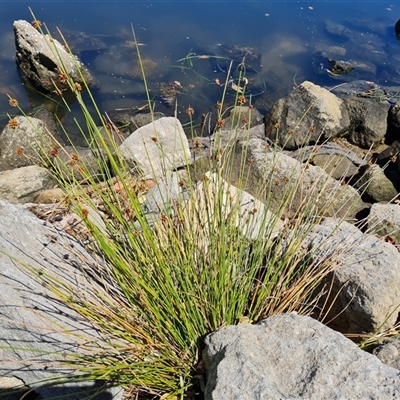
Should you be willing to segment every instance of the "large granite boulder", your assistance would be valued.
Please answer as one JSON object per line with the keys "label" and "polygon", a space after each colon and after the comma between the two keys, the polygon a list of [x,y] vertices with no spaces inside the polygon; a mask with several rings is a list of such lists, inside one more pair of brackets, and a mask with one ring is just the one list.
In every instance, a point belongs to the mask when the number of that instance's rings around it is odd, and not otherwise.
{"label": "large granite boulder", "polygon": [[206,400],[220,400],[233,399],[237,400],[304,399],[313,400],[330,399],[334,400],[351,399],[368,399],[391,400],[400,397],[400,371],[383,364],[376,357],[361,350],[347,338],[311,318],[291,314],[270,317],[256,325],[246,325],[230,326],[213,333],[206,337],[203,355],[207,373],[207,382],[204,395]]}
{"label": "large granite boulder", "polygon": [[350,124],[350,119],[346,108],[343,101],[327,90],[310,82],[306,81],[294,89],[290,95],[277,101],[273,106],[266,119],[266,136],[287,149],[295,149],[308,144],[312,144],[327,140],[335,137],[342,136],[349,130]]}
{"label": "large granite boulder", "polygon": [[387,204],[377,203],[372,205],[367,221],[368,225],[368,231],[370,232],[386,238],[396,243],[397,245],[400,244],[400,204]]}
{"label": "large granite boulder", "polygon": [[393,327],[397,323],[400,303],[400,255],[395,246],[380,239],[376,236],[362,233],[357,227],[346,222],[331,218],[327,218],[312,229],[303,244],[308,250],[317,265],[328,262],[332,265],[332,271],[327,278],[327,291],[321,300],[321,304],[329,305],[322,312],[326,314],[324,320],[334,329],[346,333],[360,334],[371,333]]}
{"label": "large granite boulder", "polygon": [[245,177],[242,188],[260,200],[265,202],[270,210],[278,215],[282,212],[282,205],[284,205],[284,214],[289,217],[296,215],[303,209],[313,207],[326,216],[337,216],[349,218],[353,217],[360,211],[366,207],[357,191],[352,186],[344,185],[331,177],[322,168],[307,163],[303,163],[279,151],[271,150],[270,146],[262,139],[253,138],[245,141],[240,141],[232,147],[232,151],[228,150],[225,153],[234,158],[227,161],[232,163],[225,178],[230,182],[241,181]]}
{"label": "large granite boulder", "polygon": [[130,167],[132,172],[138,169],[143,173],[146,178],[159,178],[164,176],[169,172],[188,164],[191,158],[188,141],[181,124],[179,120],[173,117],[163,117],[153,122],[141,127],[131,134],[120,146],[121,153]]}
{"label": "large granite boulder", "polygon": [[47,126],[41,119],[23,116],[15,116],[3,130],[0,135],[0,170],[12,169],[40,163],[41,158],[45,158],[50,154],[53,142],[52,136],[48,133]]}
{"label": "large granite boulder", "polygon": [[35,201],[37,196],[43,191],[51,188],[54,186],[54,182],[51,176],[47,170],[38,166],[33,165],[25,167],[17,168],[17,169],[0,172],[0,199],[15,204],[21,204]]}
{"label": "large granite boulder", "polygon": [[[52,387],[40,384],[40,380],[69,375],[70,368],[62,367],[62,360],[70,354],[83,352],[90,348],[90,344],[101,341],[100,336],[92,325],[57,299],[46,284],[42,284],[29,273],[31,268],[68,280],[76,287],[77,292],[81,291],[83,296],[91,289],[100,288],[96,282],[90,280],[80,267],[82,258],[90,260],[91,256],[76,242],[55,230],[48,227],[27,211],[0,200],[0,316],[1,320],[0,329],[1,344],[0,349],[0,397],[10,400],[20,400],[21,393],[12,395],[11,391],[21,384],[20,389],[32,388],[45,399],[60,396],[67,399],[80,399],[92,395],[104,385],[91,382],[83,382]],[[105,388],[106,392],[93,397],[99,400],[121,399],[122,395],[121,390]]]}
{"label": "large granite boulder", "polygon": [[398,191],[391,180],[388,177],[386,171],[376,164],[373,164],[363,169],[361,177],[356,181],[354,182],[354,186],[361,192],[363,193],[364,197],[368,199],[367,201],[376,202],[390,202],[398,197]]}
{"label": "large granite boulder", "polygon": [[380,345],[373,350],[373,354],[383,363],[389,366],[400,370],[400,336],[396,336],[392,337],[387,337]]}
{"label": "large granite boulder", "polygon": [[383,140],[387,132],[388,126],[387,119],[388,121],[389,104],[365,98],[357,97],[348,97],[344,102],[350,116],[351,126],[349,131],[346,135],[346,138],[352,143],[362,148],[368,149],[379,144],[381,140]]}

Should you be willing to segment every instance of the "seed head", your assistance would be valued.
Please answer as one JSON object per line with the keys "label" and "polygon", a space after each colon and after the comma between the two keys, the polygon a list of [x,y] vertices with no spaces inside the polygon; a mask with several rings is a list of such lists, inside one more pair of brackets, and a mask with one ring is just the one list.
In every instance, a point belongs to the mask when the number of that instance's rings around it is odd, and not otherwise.
{"label": "seed head", "polygon": [[8,125],[10,128],[15,129],[19,126],[19,122],[14,118],[13,118],[9,120]]}
{"label": "seed head", "polygon": [[18,101],[16,99],[12,98],[10,98],[9,102],[10,106],[15,107],[19,106],[18,105]]}

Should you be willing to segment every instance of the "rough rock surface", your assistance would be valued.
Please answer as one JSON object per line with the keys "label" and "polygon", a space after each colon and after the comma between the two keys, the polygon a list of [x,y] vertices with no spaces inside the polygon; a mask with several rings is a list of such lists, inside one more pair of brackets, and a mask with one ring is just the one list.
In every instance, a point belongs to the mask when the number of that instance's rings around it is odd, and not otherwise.
{"label": "rough rock surface", "polygon": [[386,339],[383,343],[373,350],[373,354],[383,363],[389,366],[400,370],[400,336],[395,337]]}
{"label": "rough rock surface", "polygon": [[132,133],[139,128],[148,124],[155,120],[156,120],[166,116],[162,112],[144,113],[146,114],[139,113],[139,114],[135,111],[131,111],[111,111],[108,115],[111,120],[118,128],[124,132]]}
{"label": "rough rock surface", "polygon": [[11,170],[0,172],[0,199],[15,204],[19,204],[33,202],[40,193],[44,190],[50,189],[55,185],[50,175],[46,169],[33,165],[31,166],[23,167]]}
{"label": "rough rock surface", "polygon": [[360,167],[367,165],[367,160],[361,158],[351,150],[344,148],[338,144],[329,142],[321,145],[306,146],[294,151],[285,151],[284,153],[301,162],[305,162],[309,160],[313,164],[325,170],[332,178],[341,180],[344,178],[349,178],[355,176],[359,171]]}
{"label": "rough rock surface", "polygon": [[304,246],[311,252],[315,262],[322,262],[326,260],[332,263],[333,271],[327,278],[329,300],[326,302],[333,305],[327,312],[326,321],[331,321],[329,325],[334,329],[346,333],[370,333],[394,326],[398,318],[398,308],[400,304],[400,255],[395,246],[385,242],[372,235],[364,234],[356,227],[346,222],[339,223],[338,219],[327,218],[318,225],[313,228],[304,242]]}
{"label": "rough rock surface", "polygon": [[[236,143],[232,155],[236,159],[226,179],[232,182],[245,175],[246,179],[243,189],[262,201],[266,201],[272,212],[279,213],[279,207],[290,194],[291,201],[287,206],[285,212],[288,216],[293,216],[312,198],[315,206],[327,216],[341,216],[352,217],[365,207],[358,192],[350,186],[342,186],[341,183],[330,177],[325,171],[318,167],[304,164],[282,153],[271,151],[264,140],[254,138],[246,141]],[[246,171],[241,175],[239,161],[243,158]]]}
{"label": "rough rock surface", "polygon": [[[75,179],[79,181],[85,178],[84,174],[88,174],[95,180],[104,180],[105,172],[101,167],[101,163],[100,160],[102,156],[105,161],[106,157],[104,154],[100,156],[98,151],[92,151],[89,147],[73,146],[64,146],[63,149],[58,152],[58,156],[51,158],[53,164],[57,169],[58,171],[62,172],[63,178],[67,180],[71,180]],[[82,166],[85,172],[79,171]],[[102,164],[106,164],[104,161]]]}
{"label": "rough rock surface", "polygon": [[133,172],[137,168],[142,171],[146,178],[158,178],[164,176],[168,172],[185,165],[189,162],[191,158],[188,141],[181,124],[178,120],[172,117],[164,117],[155,121],[138,129],[123,142],[120,147],[123,156],[131,167]]}
{"label": "rough rock surface", "polygon": [[[54,361],[63,359],[63,353],[83,352],[82,342],[88,344],[88,340],[98,341],[99,337],[93,327],[80,316],[55,299],[51,291],[31,276],[21,264],[64,277],[77,285],[77,290],[85,291],[96,287],[96,283],[87,280],[78,266],[81,265],[79,257],[90,257],[78,244],[48,227],[30,213],[10,204],[0,201],[0,289],[0,336],[2,345],[0,349],[0,378],[18,378],[28,386],[35,387],[34,382],[67,373],[67,369],[61,369],[54,366]],[[98,386],[87,382],[57,387],[43,387],[34,389],[45,398],[51,398],[62,395],[69,399],[82,398]],[[94,398],[105,400],[121,398],[118,390],[107,390],[104,394]],[[14,396],[9,394],[7,400],[18,400],[22,394]],[[10,379],[0,379],[0,383],[10,386]],[[0,386],[0,397],[4,394],[5,388]]]}
{"label": "rough rock surface", "polygon": [[387,131],[388,123],[387,125],[388,113],[390,107],[388,103],[383,103],[359,97],[351,97],[343,101],[349,113],[351,123],[351,127],[346,137],[350,142],[362,148],[368,149],[377,144],[383,139]]}
{"label": "rough rock surface", "polygon": [[[15,129],[7,125],[0,134],[0,170],[4,170],[32,165],[39,162],[40,154],[50,154],[52,140],[47,132],[45,123],[39,119],[31,117],[17,116],[13,119],[17,125]],[[17,149],[23,150],[23,154],[18,154]]]}
{"label": "rough rock surface", "polygon": [[377,399],[382,400],[400,398],[400,371],[383,364],[376,357],[361,350],[353,343],[337,332],[331,330],[315,320],[293,314],[272,316],[256,325],[246,325],[230,326],[209,335],[205,340],[206,347],[203,354],[207,372],[207,382],[205,393],[205,400],[220,400],[233,399],[237,400],[304,399],[314,400],[327,399]]}
{"label": "rough rock surface", "polygon": [[376,234],[382,236],[388,236],[394,240],[397,245],[400,244],[400,204],[381,204],[377,203],[372,205],[370,212],[368,216],[368,231]]}
{"label": "rough rock surface", "polygon": [[[62,44],[55,39],[50,40],[49,35],[43,35],[34,28],[29,22],[22,20],[14,21],[14,29],[16,45],[16,60],[19,67],[22,78],[28,81],[41,91],[52,92],[55,90],[54,82],[57,82],[57,87],[62,90],[68,88],[68,84],[60,82],[59,75],[61,71],[65,71],[75,82],[81,84],[84,88],[85,82],[90,86],[93,82],[93,78],[89,72],[78,59],[69,53]],[[84,78],[83,82],[79,68]]]}
{"label": "rough rock surface", "polygon": [[389,109],[387,121],[388,119],[388,128],[387,137],[389,142],[391,142],[399,139],[400,125],[400,101],[398,101]]}
{"label": "rough rock surface", "polygon": [[358,188],[364,195],[368,197],[368,201],[375,202],[389,202],[394,200],[398,196],[398,192],[391,180],[387,176],[384,170],[378,165],[372,165],[365,168],[362,175],[353,185]]}
{"label": "rough rock surface", "polygon": [[[283,222],[267,209],[266,205],[255,198],[250,194],[230,184],[215,173],[206,173],[206,182],[199,182],[193,194],[193,198],[189,199],[183,213],[189,217],[185,218],[191,225],[191,230],[194,224],[202,228],[198,230],[198,241],[204,243],[209,240],[208,231],[210,226],[219,223],[223,224],[227,218],[231,218],[232,224],[237,227],[243,236],[249,239],[254,240],[263,236],[276,237],[283,226]],[[220,215],[216,216],[209,210],[214,210],[216,201],[221,203],[221,210]]]}
{"label": "rough rock surface", "polygon": [[287,149],[293,149],[343,135],[347,132],[350,126],[350,121],[348,113],[343,101],[325,89],[307,81],[305,81],[286,97],[277,101],[272,108],[266,119],[266,133],[268,138],[278,141],[279,144]]}

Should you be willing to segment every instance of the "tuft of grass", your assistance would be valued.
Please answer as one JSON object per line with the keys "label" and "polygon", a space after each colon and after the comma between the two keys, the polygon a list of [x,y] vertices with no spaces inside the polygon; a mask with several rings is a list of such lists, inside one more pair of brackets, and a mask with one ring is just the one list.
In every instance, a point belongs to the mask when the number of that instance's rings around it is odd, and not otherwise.
{"label": "tuft of grass", "polygon": [[[294,218],[283,223],[285,209],[295,195],[297,187],[289,187],[281,204],[274,204],[274,215],[265,208],[274,200],[269,195],[273,181],[257,189],[266,202],[254,202],[252,207],[245,206],[246,195],[240,188],[246,187],[249,177],[245,150],[237,157],[235,140],[226,148],[222,147],[218,128],[209,154],[194,164],[189,159],[181,174],[182,195],[171,200],[171,193],[165,192],[165,202],[171,205],[153,220],[143,212],[143,195],[148,191],[144,176],[133,174],[120,153],[117,141],[118,129],[97,106],[89,87],[85,87],[95,113],[90,113],[81,91],[60,63],[58,67],[81,109],[86,124],[78,128],[94,154],[103,173],[102,183],[83,159],[68,154],[76,163],[56,162],[57,156],[48,151],[38,153],[37,162],[47,167],[59,185],[67,193],[70,208],[80,216],[90,233],[91,240],[86,247],[104,261],[102,268],[85,259],[80,260],[82,271],[89,271],[94,282],[108,282],[83,293],[66,279],[41,273],[38,278],[66,304],[83,316],[97,328],[104,340],[80,354],[66,354],[61,366],[77,371],[69,380],[99,380],[130,388],[130,392],[174,399],[193,398],[200,392],[204,377],[201,354],[204,335],[228,325],[255,322],[272,315],[294,311],[303,314],[317,313],[320,295],[325,291],[322,282],[333,266],[332,256],[316,263],[312,254],[303,244],[305,237],[324,216],[323,209],[316,210],[313,198],[305,199]],[[87,216],[101,201],[104,226],[100,226]],[[227,75],[217,121],[223,121],[225,113],[224,98],[229,87]],[[233,140],[242,123],[233,120],[230,130]],[[240,173],[235,178],[235,187],[230,186],[229,177],[238,165]],[[272,145],[270,150],[278,162],[282,151]],[[159,144],[160,158],[168,156]],[[236,92],[236,104],[240,96],[247,94]],[[58,143],[58,152],[64,151],[62,144]],[[69,172],[79,170],[80,177]],[[184,58],[190,65],[192,56]],[[61,99],[68,109],[68,100]],[[153,109],[149,96],[149,110]]]}

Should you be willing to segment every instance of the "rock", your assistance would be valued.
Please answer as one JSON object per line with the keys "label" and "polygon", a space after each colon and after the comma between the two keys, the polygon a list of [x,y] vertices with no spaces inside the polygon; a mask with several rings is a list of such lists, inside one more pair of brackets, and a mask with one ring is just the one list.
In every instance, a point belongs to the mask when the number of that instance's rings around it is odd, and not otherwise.
{"label": "rock", "polygon": [[[239,181],[246,177],[242,188],[256,198],[266,203],[272,212],[279,215],[283,212],[285,216],[292,217],[298,214],[301,210],[312,202],[316,208],[326,216],[339,216],[347,218],[352,218],[360,211],[366,207],[357,191],[353,187],[344,185],[332,178],[323,170],[319,167],[302,163],[276,150],[271,150],[269,145],[262,139],[250,139],[247,141],[239,142],[232,146],[232,153],[230,161],[233,167],[229,169],[229,175],[224,177],[230,182]],[[284,203],[286,205],[284,210],[280,209]],[[225,153],[230,154],[229,149]]]}
{"label": "rock", "polygon": [[161,215],[162,213],[169,214],[173,213],[174,205],[186,198],[188,193],[184,193],[183,187],[180,183],[180,178],[175,174],[164,177],[153,187],[147,192],[145,201],[142,206],[147,214],[149,212]]}
{"label": "rock", "polygon": [[44,190],[52,188],[54,185],[52,178],[46,169],[36,166],[26,166],[28,167],[16,168],[18,169],[0,172],[0,199],[15,204],[33,202],[39,194]]}
{"label": "rock", "polygon": [[61,71],[65,71],[67,75],[71,77],[75,83],[79,83],[84,88],[88,83],[89,87],[94,81],[93,77],[87,69],[76,56],[71,55],[57,39],[52,39],[47,35],[43,35],[39,32],[29,23],[23,20],[14,21],[14,28],[16,47],[16,59],[22,79],[28,81],[39,90],[49,93],[53,92],[55,89],[54,81],[59,89],[64,90],[69,90],[68,84],[60,82],[59,75]]}
{"label": "rock", "polygon": [[333,35],[339,36],[346,39],[352,39],[353,37],[353,32],[342,24],[327,20],[326,22],[325,20],[325,28],[327,32]]}
{"label": "rock", "polygon": [[383,103],[365,98],[355,97],[351,97],[344,100],[344,103],[349,113],[351,124],[351,128],[345,136],[350,142],[364,149],[368,149],[377,145],[384,139],[387,131],[387,127],[388,112],[390,107],[388,103]]}
{"label": "rock", "polygon": [[[257,137],[265,139],[265,129],[263,123],[264,118],[258,110],[250,108],[246,106],[236,106],[231,111],[228,117],[224,121],[224,125],[220,128],[216,128],[212,134],[211,138],[214,143],[214,147],[217,145],[219,149],[224,149],[228,144],[233,142],[238,139],[246,139],[252,137]],[[194,138],[203,142],[208,140],[208,138]]]}
{"label": "rock", "polygon": [[398,190],[400,190],[400,141],[396,140],[387,147],[382,151],[376,155],[376,161],[379,166],[383,169],[385,174],[390,180],[396,188]]}
{"label": "rock", "polygon": [[[383,167],[384,166],[390,162],[392,162],[392,160],[397,161],[400,157],[396,157],[400,154],[400,141],[395,140],[397,141],[392,142],[387,148],[378,154],[376,158],[379,165]],[[393,157],[394,157],[396,158],[394,160]]]}
{"label": "rock", "polygon": [[[336,219],[327,218],[320,224],[314,227],[302,245],[310,251],[314,263],[329,261],[334,269],[326,281],[328,292],[327,304],[331,305],[325,317],[325,321],[330,321],[329,326],[341,332],[359,334],[370,333],[393,327],[398,317],[398,308],[400,304],[400,254],[394,246],[381,240],[373,235],[364,234],[354,226],[346,222],[340,222]],[[325,298],[321,300],[321,304],[325,303]]]}
{"label": "rock", "polygon": [[301,162],[305,162],[310,159],[314,166],[315,165],[325,170],[332,178],[337,179],[350,178],[357,174],[360,167],[366,165],[367,161],[357,156],[357,154],[350,150],[343,147],[336,143],[326,143],[318,146],[306,146],[294,151],[288,151],[284,153]]}
{"label": "rock", "polygon": [[121,144],[120,149],[123,156],[132,170],[139,168],[146,178],[159,178],[165,175],[168,171],[172,171],[189,163],[191,158],[188,141],[182,127],[181,123],[173,117],[163,117],[153,122],[138,129],[132,134]]}
{"label": "rock", "polygon": [[358,169],[348,158],[343,155],[337,155],[317,154],[312,157],[312,161],[313,165],[317,166],[322,169],[331,177],[337,180],[341,180],[347,178],[349,178],[357,174]]}
{"label": "rock", "polygon": [[393,143],[395,141],[400,141],[400,102],[396,102],[395,104],[391,106],[388,113],[388,117],[387,119],[388,123],[387,140],[389,143]]}
{"label": "rock", "polygon": [[220,129],[223,131],[229,128],[236,128],[247,130],[253,127],[258,125],[262,125],[264,117],[257,109],[246,106],[234,106],[230,112],[229,117],[224,120],[225,122],[224,127]]}
{"label": "rock", "polygon": [[[46,128],[46,132],[49,137],[55,138],[58,142],[63,143],[63,141],[58,132],[57,124],[56,124],[53,113],[47,109],[45,105],[42,104],[32,109],[27,115],[27,116],[41,120],[45,124]],[[61,113],[57,113],[58,117],[60,117]],[[56,110],[53,111],[56,113]]]}
{"label": "rock", "polygon": [[[218,43],[217,45],[211,46],[211,52],[215,54],[218,57],[212,57],[211,60],[213,63],[216,59],[218,63],[214,68],[220,72],[221,69],[227,71],[229,68],[231,60],[234,62],[232,66],[232,70],[234,70],[240,66],[240,63],[244,62],[246,64],[247,72],[259,71],[261,69],[262,57],[261,53],[252,47],[235,44],[225,43]],[[206,49],[206,54],[209,54],[210,49]]]}
{"label": "rock", "polygon": [[275,141],[280,145],[289,150],[294,149],[310,144],[321,142],[335,137],[342,136],[347,132],[350,126],[350,120],[345,106],[342,100],[338,98],[327,90],[310,82],[306,81],[299,86],[287,97],[277,101],[272,108],[266,119],[266,133],[268,138]]}
{"label": "rock", "polygon": [[[84,354],[85,348],[89,351],[90,343],[101,341],[100,335],[85,319],[56,299],[51,291],[28,272],[28,267],[38,269],[62,279],[66,279],[76,285],[77,292],[81,291],[84,298],[88,293],[88,287],[92,290],[102,290],[98,283],[85,274],[82,268],[82,259],[89,260],[93,259],[78,243],[48,227],[30,213],[0,200],[0,284],[2,289],[0,293],[0,336],[2,340],[0,351],[0,377],[5,378],[16,377],[45,398],[53,398],[59,396],[70,399],[83,398],[90,395],[93,390],[98,390],[104,383],[81,382],[53,387],[34,383],[41,380],[53,378],[70,372],[65,366],[61,367],[64,352],[68,355],[72,353]],[[106,389],[106,392],[95,397],[97,400],[121,399],[122,394],[120,389]],[[13,400],[21,398],[21,393],[16,397],[7,397]],[[97,352],[99,347],[95,346],[91,351]]]}
{"label": "rock", "polygon": [[87,178],[88,174],[95,181],[100,181],[105,179],[105,172],[103,168],[107,166],[107,158],[104,153],[97,150],[93,150],[87,147],[77,146],[65,146],[57,152],[57,156],[51,156],[51,163],[57,171],[66,180],[71,181],[74,179],[79,181]]}
{"label": "rock", "polygon": [[52,189],[42,190],[34,200],[35,203],[42,204],[52,204],[61,202],[66,197],[66,193],[60,188],[54,188]]}
{"label": "rock", "polygon": [[396,244],[400,244],[400,205],[396,204],[381,204],[377,203],[372,205],[368,218],[368,232],[379,235],[384,237],[389,236]]}
{"label": "rock", "polygon": [[207,373],[207,384],[205,390],[205,400],[294,399],[302,398],[311,400],[330,399],[392,399],[400,397],[400,372],[380,362],[376,357],[361,350],[348,339],[311,318],[292,314],[287,314],[270,317],[256,325],[246,325],[230,326],[206,336],[203,357]]}
{"label": "rock", "polygon": [[330,71],[334,74],[338,75],[350,73],[355,68],[350,62],[337,60],[330,59],[328,60],[330,67]]}
{"label": "rock", "polygon": [[[251,240],[255,240],[266,235],[271,238],[275,238],[283,227],[283,223],[278,217],[268,210],[265,204],[255,198],[250,194],[230,184],[215,173],[208,172],[205,174],[206,180],[199,182],[194,192],[184,208],[183,214],[188,217],[183,219],[191,225],[187,228],[192,230],[194,226],[198,226],[198,242],[207,248],[210,237],[208,234],[212,225],[219,224],[224,224],[227,219],[230,218],[231,224],[236,227],[243,236]],[[210,210],[219,209],[219,213],[215,213]]]}
{"label": "rock", "polygon": [[393,368],[400,370],[400,339],[399,335],[394,337],[385,339],[382,344],[373,350],[373,354],[383,363]]}
{"label": "rock", "polygon": [[[77,53],[84,52],[90,52],[92,51],[98,53],[99,51],[107,49],[108,46],[101,40],[98,38],[81,31],[69,30],[65,28],[62,28],[61,32],[72,51]],[[53,38],[55,38],[63,43],[63,39],[60,34],[58,30],[52,33]]]}
{"label": "rock", "polygon": [[[257,138],[261,139],[265,142],[265,129],[263,125],[258,125],[248,129],[243,129],[239,128],[235,129],[222,129],[214,134],[211,138],[212,142],[213,142],[214,150],[219,149],[225,149],[227,145],[233,143],[239,139],[246,140],[250,138]],[[209,142],[209,138],[198,138],[202,143],[207,145]],[[267,145],[267,141],[265,144]]]}
{"label": "rock", "polygon": [[125,110],[127,111],[113,111],[108,114],[112,122],[121,130],[130,134],[141,127],[146,125],[150,123],[154,120],[156,120],[166,116],[163,113],[159,112],[144,114],[133,111]]}
{"label": "rock", "polygon": [[9,124],[5,127],[0,135],[0,166],[2,170],[17,168],[40,163],[42,158],[47,158],[52,146],[52,138],[47,132],[45,123],[38,119],[30,117],[21,116],[17,116],[12,119],[17,127],[13,128]]}
{"label": "rock", "polygon": [[366,197],[368,201],[375,202],[389,202],[394,200],[398,196],[398,192],[391,181],[388,178],[382,168],[375,164],[369,166],[363,171],[361,176],[354,184],[354,185],[364,197]]}

